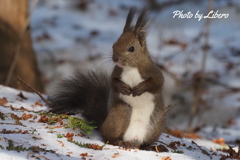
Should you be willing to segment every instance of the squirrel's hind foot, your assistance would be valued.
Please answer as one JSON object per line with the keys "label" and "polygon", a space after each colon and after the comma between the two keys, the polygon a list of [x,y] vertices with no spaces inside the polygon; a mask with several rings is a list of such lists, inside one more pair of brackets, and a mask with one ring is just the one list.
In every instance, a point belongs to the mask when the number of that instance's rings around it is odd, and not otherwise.
{"label": "squirrel's hind foot", "polygon": [[119,146],[126,149],[132,149],[139,148],[132,143],[130,142],[125,142],[122,140],[113,140],[108,142],[110,143],[108,144],[116,145],[114,146]]}

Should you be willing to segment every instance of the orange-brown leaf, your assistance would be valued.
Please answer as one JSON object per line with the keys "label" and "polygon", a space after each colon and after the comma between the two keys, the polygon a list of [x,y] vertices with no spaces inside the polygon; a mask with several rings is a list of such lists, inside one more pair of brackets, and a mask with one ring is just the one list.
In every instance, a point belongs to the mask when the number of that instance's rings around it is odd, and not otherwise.
{"label": "orange-brown leaf", "polygon": [[225,140],[224,142],[224,138],[221,138],[217,139],[212,139],[212,142],[222,145],[226,145]]}
{"label": "orange-brown leaf", "polygon": [[5,98],[0,98],[0,105],[6,105],[4,104],[8,103],[7,99]]}
{"label": "orange-brown leaf", "polygon": [[47,123],[48,121],[48,119],[45,114],[42,114],[40,120],[39,118],[38,122]]}
{"label": "orange-brown leaf", "polygon": [[201,138],[198,134],[194,133],[188,133],[183,136],[186,138],[198,139]]}
{"label": "orange-brown leaf", "polygon": [[36,100],[35,105],[43,106],[39,101],[37,101]]}
{"label": "orange-brown leaf", "polygon": [[161,157],[161,160],[172,160],[169,156],[167,157]]}
{"label": "orange-brown leaf", "polygon": [[183,136],[183,132],[179,130],[168,130],[167,133],[176,137],[182,138]]}
{"label": "orange-brown leaf", "polygon": [[72,141],[74,135],[75,134],[71,133],[68,132],[65,136],[68,140]]}
{"label": "orange-brown leaf", "polygon": [[81,153],[80,156],[88,156],[88,153]]}
{"label": "orange-brown leaf", "polygon": [[64,147],[64,143],[62,141],[58,140],[58,142],[62,145],[60,146]]}

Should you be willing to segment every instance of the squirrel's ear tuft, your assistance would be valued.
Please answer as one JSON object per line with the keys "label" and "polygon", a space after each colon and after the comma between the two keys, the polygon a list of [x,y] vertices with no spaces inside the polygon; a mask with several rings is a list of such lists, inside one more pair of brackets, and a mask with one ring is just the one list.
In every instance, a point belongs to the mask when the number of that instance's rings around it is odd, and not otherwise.
{"label": "squirrel's ear tuft", "polygon": [[134,27],[130,24],[132,24],[132,21],[136,12],[136,7],[131,7],[127,17],[125,26],[123,32],[127,32],[132,31]]}
{"label": "squirrel's ear tuft", "polygon": [[149,9],[146,8],[142,9],[142,10],[138,18],[134,29],[136,36],[138,39],[141,45],[143,45],[145,43],[146,39],[146,27],[148,20],[148,10]]}

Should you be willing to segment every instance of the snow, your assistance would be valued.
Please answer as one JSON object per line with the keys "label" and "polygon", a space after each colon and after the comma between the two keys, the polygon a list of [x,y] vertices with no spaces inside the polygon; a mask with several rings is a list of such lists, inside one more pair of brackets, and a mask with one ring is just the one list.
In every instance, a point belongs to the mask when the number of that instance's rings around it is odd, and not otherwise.
{"label": "snow", "polygon": [[[173,160],[190,160],[197,159],[201,160],[205,159],[209,159],[209,156],[203,154],[195,144],[191,143],[192,139],[181,139],[163,133],[156,144],[163,144],[168,148],[169,152],[158,153],[153,151],[145,151],[137,149],[126,150],[117,146],[105,145],[102,150],[97,150],[80,147],[68,141],[66,137],[58,138],[58,134],[64,135],[68,133],[74,133],[73,140],[83,143],[87,143],[96,144],[102,146],[104,143],[96,130],[90,135],[86,135],[83,137],[77,136],[81,131],[71,128],[53,128],[60,125],[58,123],[50,125],[50,124],[38,122],[41,116],[40,112],[48,111],[48,107],[44,105],[37,105],[36,102],[45,103],[35,94],[17,90],[4,86],[0,86],[0,99],[5,98],[8,102],[0,105],[1,112],[4,113],[5,119],[0,119],[0,146],[1,144],[0,155],[1,159],[29,159],[30,157],[35,158],[43,156],[49,159],[81,159],[80,154],[87,153],[91,157],[86,157],[86,159],[116,159],[122,160],[129,159],[139,160],[142,159],[157,160],[163,157],[169,157]],[[213,160],[217,160],[221,157],[217,152],[217,155],[212,155],[213,152],[209,150],[210,148],[214,149],[222,147],[221,146],[208,140],[192,140],[208,148],[201,147],[211,155]],[[20,146],[28,148],[32,146],[37,146],[48,151],[41,150],[37,152],[29,151],[8,151],[7,146],[9,146],[9,140],[13,141],[14,146]],[[20,125],[9,115],[14,114],[22,118],[23,113],[32,114],[37,118],[30,118],[26,120],[20,120]],[[181,151],[181,154],[175,153],[173,149],[166,146],[171,142],[176,142],[177,140],[181,144],[185,144],[185,146],[179,145],[175,151]],[[22,130],[23,131],[27,130],[27,134],[19,133],[3,133],[3,129],[14,131]],[[22,99],[17,95],[21,92],[27,99]],[[112,157],[116,155],[116,158]]]}
{"label": "snow", "polygon": [[[158,153],[151,151],[133,150],[125,150],[116,146],[106,145],[101,151],[80,147],[68,141],[66,137],[57,138],[57,134],[75,133],[73,139],[79,142],[96,144],[101,146],[105,144],[97,131],[83,137],[77,135],[82,131],[64,127],[51,129],[49,127],[59,126],[59,123],[51,125],[38,122],[40,118],[39,112],[49,111],[45,104],[36,94],[16,90],[0,85],[0,99],[5,97],[9,103],[0,106],[0,112],[6,115],[5,120],[0,119],[0,144],[0,159],[47,159],[145,159],[163,159],[168,156],[173,160],[198,160],[210,159],[217,160],[221,158],[220,154],[226,154],[219,151],[212,155],[211,150],[227,148],[227,145],[220,145],[210,140],[224,138],[224,142],[236,148],[240,139],[240,91],[231,92],[226,87],[217,85],[211,82],[207,82],[203,98],[206,103],[200,108],[199,114],[195,117],[193,125],[201,129],[196,133],[202,137],[197,139],[177,138],[164,133],[156,144],[164,145],[170,151]],[[134,0],[113,1],[109,0],[97,0],[87,1],[86,9],[78,7],[80,1],[56,0],[41,0],[31,15],[31,27],[33,43],[41,73],[42,72],[47,94],[54,90],[60,80],[71,75],[76,70],[96,69],[111,72],[113,65],[111,58],[113,44],[121,34],[129,6],[135,6],[139,9],[146,5],[146,1]],[[186,130],[193,98],[192,89],[192,79],[194,74],[199,71],[203,52],[202,47],[205,43],[204,36],[200,36],[205,30],[206,19],[198,20],[194,18],[185,19],[173,18],[173,11],[178,10],[190,11],[194,14],[198,11],[207,15],[208,1],[189,2],[179,4],[164,8],[160,11],[154,11],[150,13],[150,22],[147,40],[148,48],[154,60],[165,67],[176,77],[185,82],[180,84],[164,71],[165,81],[164,89],[166,105],[171,104],[178,104],[168,114],[166,118],[166,128]],[[239,88],[239,63],[240,59],[239,50],[240,35],[239,1],[215,1],[214,10],[219,10],[220,13],[230,13],[228,19],[211,19],[209,41],[210,49],[207,56],[206,73],[211,78],[231,87]],[[22,145],[27,148],[34,146],[47,149],[46,154],[42,149],[38,152],[28,151],[9,151],[5,148],[9,145],[9,140],[13,140],[15,146]],[[11,116],[11,112],[20,117],[23,113],[32,114],[37,117],[36,119],[20,120],[21,124],[17,124]],[[182,144],[174,151],[181,151],[184,153],[176,153],[167,145],[177,140]],[[3,129],[15,131],[28,130],[28,134],[15,133],[7,134],[1,132]],[[180,45],[172,45],[168,43],[171,39],[186,45],[185,49]],[[212,158],[206,155],[194,144],[192,140],[209,153]],[[17,95],[21,92],[29,99],[25,100]],[[82,153],[88,153],[88,157],[79,156]],[[11,110],[18,107],[20,110]],[[40,102],[43,106],[36,103]],[[167,1],[158,1],[162,3]]]}

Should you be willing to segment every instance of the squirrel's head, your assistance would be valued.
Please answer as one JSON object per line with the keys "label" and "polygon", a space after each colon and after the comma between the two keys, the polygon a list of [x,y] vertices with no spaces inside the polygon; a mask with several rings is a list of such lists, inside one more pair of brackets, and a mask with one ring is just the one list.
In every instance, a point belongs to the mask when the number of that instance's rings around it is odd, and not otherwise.
{"label": "squirrel's head", "polygon": [[129,12],[127,17],[125,26],[122,34],[119,38],[113,45],[113,54],[112,58],[116,65],[120,67],[128,66],[131,67],[137,67],[138,63],[144,58],[148,56],[148,53],[146,43],[146,25],[148,21],[147,13],[147,9],[143,9],[140,14],[137,20],[135,25],[132,25],[132,23],[134,16],[136,12],[136,8],[132,7]]}

